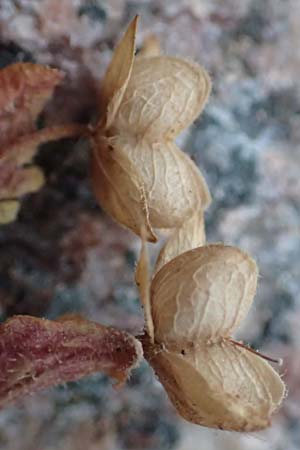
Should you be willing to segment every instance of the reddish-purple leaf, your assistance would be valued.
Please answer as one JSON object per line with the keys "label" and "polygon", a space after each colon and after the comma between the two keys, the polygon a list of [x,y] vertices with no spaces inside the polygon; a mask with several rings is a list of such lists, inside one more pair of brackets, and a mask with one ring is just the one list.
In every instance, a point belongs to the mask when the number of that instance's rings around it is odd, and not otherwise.
{"label": "reddish-purple leaf", "polygon": [[140,342],[126,332],[107,327],[78,317],[66,317],[59,320],[53,321],[26,316],[15,316],[0,326],[0,408],[5,406],[28,394],[33,393],[41,389],[68,381],[77,380],[87,375],[100,371],[117,379],[120,383],[125,381],[134,367],[139,363],[142,356],[142,348]]}

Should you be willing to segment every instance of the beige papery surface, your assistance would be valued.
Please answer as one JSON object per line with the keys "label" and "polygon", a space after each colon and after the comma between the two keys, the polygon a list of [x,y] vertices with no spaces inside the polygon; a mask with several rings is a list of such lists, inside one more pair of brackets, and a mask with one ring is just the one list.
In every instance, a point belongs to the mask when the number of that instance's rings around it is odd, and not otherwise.
{"label": "beige papery surface", "polygon": [[180,227],[173,232],[161,250],[157,259],[154,272],[158,272],[166,263],[173,259],[181,253],[201,246],[205,244],[205,230],[204,219],[202,211],[197,211],[189,217]]}
{"label": "beige papery surface", "polygon": [[[252,350],[233,340],[231,336],[248,313],[255,294],[258,274],[256,264],[247,254],[235,247],[220,245],[205,245],[203,213],[211,200],[207,186],[197,167],[173,142],[174,138],[195,120],[202,110],[210,93],[210,80],[204,69],[193,63],[181,59],[159,55],[159,48],[148,44],[141,56],[134,58],[137,18],[135,18],[117,48],[104,80],[102,92],[104,96],[105,114],[92,134],[91,139],[93,148],[92,177],[96,195],[102,207],[116,220],[142,237],[142,249],[136,272],[136,280],[145,313],[146,332],[142,339],[145,355],[157,374],[178,412],[189,421],[209,427],[240,431],[258,430],[269,426],[271,415],[282,401],[285,389],[280,377],[264,359]],[[173,229],[157,260],[154,279],[150,279],[146,240],[155,241],[154,228]]]}
{"label": "beige papery surface", "polygon": [[156,241],[153,228],[178,228],[196,210],[205,209],[211,201],[210,193],[204,179],[195,164],[174,144],[173,138],[192,123],[201,112],[209,96],[211,84],[207,72],[198,65],[178,58],[163,56],[155,56],[159,50],[146,50],[144,56],[134,57],[137,18],[135,18],[115,51],[113,58],[104,79],[102,91],[106,111],[91,138],[93,148],[92,175],[95,193],[101,205],[113,218],[139,235],[142,226],[146,229],[147,240]]}
{"label": "beige papery surface", "polygon": [[[151,282],[150,305],[146,311],[150,311],[151,316],[145,323],[152,323],[153,336],[146,335],[144,341],[145,356],[155,371],[180,415],[189,421],[208,427],[239,431],[251,431],[263,429],[270,424],[270,417],[282,401],[285,391],[285,387],[280,377],[262,357],[244,346],[240,347],[231,337],[248,312],[255,294],[257,279],[257,268],[255,263],[248,255],[237,248],[220,244],[213,244],[200,247],[180,254],[164,265],[156,274]],[[184,247],[185,239],[174,241],[176,249],[180,250],[180,241]],[[167,244],[176,255],[170,240]],[[139,292],[144,296],[145,289]],[[140,282],[144,278],[139,274]]]}

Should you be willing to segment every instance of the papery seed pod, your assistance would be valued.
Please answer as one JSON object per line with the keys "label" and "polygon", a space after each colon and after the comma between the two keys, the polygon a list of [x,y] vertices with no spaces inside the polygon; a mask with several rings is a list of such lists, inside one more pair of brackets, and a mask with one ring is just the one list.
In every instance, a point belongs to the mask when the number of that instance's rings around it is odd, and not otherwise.
{"label": "papery seed pod", "polygon": [[171,141],[175,136],[194,121],[204,107],[210,92],[210,80],[205,70],[196,64],[176,58],[162,56],[134,58],[135,39],[137,19],[134,19],[117,48],[104,80],[102,92],[104,109],[104,117],[91,135],[91,143],[93,148],[92,167],[92,178],[95,191],[101,206],[116,220],[139,235],[142,227],[147,228],[147,240],[156,240],[151,228],[178,228],[196,210],[205,209],[211,201],[210,193],[204,179],[194,163]]}
{"label": "papery seed pod", "polygon": [[104,120],[100,122],[99,127],[109,128],[114,120],[122,100],[130,78],[134,59],[136,33],[138,21],[138,16],[136,16],[131,23],[122,39],[116,48],[114,52],[113,58],[106,72],[105,77],[102,83],[102,97],[104,101],[103,110],[105,111]]}
{"label": "papery seed pod", "polygon": [[[181,152],[175,144],[169,141],[164,143],[156,142],[152,144],[146,140],[141,140],[128,136],[115,136],[104,139],[101,135],[94,138],[94,155],[92,167],[92,174],[96,195],[101,205],[119,222],[139,235],[141,226],[145,226],[146,222],[142,222],[138,219],[144,215],[145,206],[148,210],[148,228],[174,228],[180,226],[197,208],[205,208],[210,201],[210,195],[205,181],[200,172],[188,156]],[[144,189],[146,205],[142,202],[141,185]]]}
{"label": "papery seed pod", "polygon": [[[144,310],[150,312],[151,316],[147,323],[152,323],[152,335],[145,335],[142,339],[146,359],[151,364],[177,410],[186,420],[208,427],[239,431],[252,431],[266,428],[270,423],[270,416],[280,404],[285,394],[285,387],[279,376],[264,359],[271,359],[252,350],[230,338],[230,334],[234,332],[248,312],[256,290],[257,274],[256,264],[247,254],[236,248],[220,245],[208,245],[182,253],[163,266],[154,277],[151,283],[150,306]],[[144,303],[149,299],[144,287],[140,292]]]}
{"label": "papery seed pod", "polygon": [[191,124],[202,111],[210,94],[211,84],[209,77],[204,69],[198,65],[182,59],[165,56],[159,56],[150,58],[136,58],[133,65],[131,76],[120,107],[113,123],[113,127],[121,134],[129,131],[133,134],[140,136],[146,136],[152,142],[159,138],[172,139]]}
{"label": "papery seed pod", "polygon": [[117,146],[112,145],[111,140],[100,135],[93,144],[93,159],[91,167],[91,173],[95,195],[103,209],[119,222],[138,234],[140,233],[141,227],[145,227],[147,240],[155,242],[156,238],[149,221],[149,214],[144,183],[139,172],[125,152]]}
{"label": "papery seed pod", "polygon": [[278,407],[283,398],[285,389],[280,377],[267,362],[245,349],[238,347],[227,341],[208,345],[203,344],[192,350],[181,350],[181,352],[174,352],[166,350],[154,351],[150,344],[144,344],[145,355],[155,371],[166,390],[172,402],[181,416],[191,422],[208,427],[234,431],[241,431],[248,432],[263,429],[270,425],[270,417]]}
{"label": "papery seed pod", "polygon": [[186,220],[181,227],[175,230],[168,239],[166,243],[161,250],[156,262],[154,273],[158,272],[165,264],[173,259],[177,256],[187,251],[205,245],[205,232],[203,212],[201,211],[197,211]]}
{"label": "papery seed pod", "polygon": [[255,294],[257,281],[257,267],[255,263],[248,255],[237,248],[219,244],[204,246],[181,254],[167,264],[155,275],[151,285],[151,303],[156,339],[166,344],[179,341],[181,345],[208,339],[213,340],[222,337],[230,336],[247,314],[251,305]]}

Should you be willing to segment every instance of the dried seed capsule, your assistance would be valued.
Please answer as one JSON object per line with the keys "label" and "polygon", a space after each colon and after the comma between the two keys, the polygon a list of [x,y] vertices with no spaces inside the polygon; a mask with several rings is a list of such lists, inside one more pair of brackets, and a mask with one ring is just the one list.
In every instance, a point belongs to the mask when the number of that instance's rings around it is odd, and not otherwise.
{"label": "dried seed capsule", "polygon": [[149,221],[149,213],[146,198],[146,192],[142,177],[137,169],[125,152],[120,148],[112,143],[111,139],[100,136],[93,143],[93,158],[91,168],[94,189],[95,195],[103,209],[120,223],[138,234],[140,233],[141,227],[145,227],[147,240],[157,241]]}
{"label": "dried seed capsule", "polygon": [[270,425],[270,416],[277,409],[283,398],[285,389],[280,377],[267,362],[244,349],[233,345],[229,341],[210,345],[200,344],[196,349],[178,352],[164,350],[159,352],[151,350],[151,345],[144,345],[146,357],[150,362],[167,392],[172,402],[182,417],[191,422],[208,427],[234,431],[241,431],[248,432],[263,429]]}
{"label": "dried seed capsule", "polygon": [[[187,155],[180,151],[176,145],[170,142],[162,143],[157,142],[153,144],[145,140],[140,140],[127,136],[116,136],[104,139],[101,135],[94,142],[94,156],[92,166],[92,174],[96,195],[101,205],[119,222],[139,235],[141,227],[147,223],[139,218],[145,216],[145,207],[148,211],[149,222],[147,227],[160,228],[173,228],[179,226],[197,209],[206,207],[210,200],[210,195],[204,179],[197,168]],[[145,198],[141,193],[143,189],[145,193]]]}
{"label": "dried seed capsule", "polygon": [[212,199],[204,179],[193,162],[171,141],[175,136],[194,121],[202,110],[210,92],[210,80],[205,70],[196,64],[176,58],[162,56],[134,58],[135,40],[137,19],[133,20],[116,50],[103,82],[102,90],[104,110],[104,118],[99,123],[91,137],[93,149],[92,168],[92,178],[97,198],[101,206],[119,222],[139,235],[142,227],[146,227],[148,240],[156,240],[152,228],[178,228],[194,212],[207,207]]}
{"label": "dried seed capsule", "polygon": [[191,124],[202,111],[210,94],[211,84],[209,77],[205,70],[200,66],[185,60],[166,56],[159,56],[150,58],[136,58],[133,67],[131,76],[121,104],[113,124],[119,134],[130,132],[140,136],[146,136],[153,141],[157,139],[172,139]]}
{"label": "dried seed capsule", "polygon": [[[280,404],[285,394],[285,387],[279,376],[265,360],[266,358],[230,338],[230,334],[234,332],[248,312],[256,290],[257,270],[255,262],[245,253],[234,247],[219,245],[207,245],[181,254],[163,266],[154,277],[151,284],[151,296],[145,294],[146,282],[141,291],[144,303],[150,301],[149,307],[144,310],[152,315],[146,319],[151,325],[152,333],[142,339],[146,358],[153,367],[178,412],[188,421],[208,427],[239,431],[251,431],[263,429],[270,424],[270,416]],[[144,256],[142,255],[139,264],[141,268]]]}
{"label": "dried seed capsule", "polygon": [[134,59],[136,33],[138,21],[138,16],[136,16],[131,23],[123,38],[115,50],[112,60],[106,72],[105,77],[102,83],[102,95],[104,102],[104,111],[106,108],[104,120],[100,122],[100,126],[104,126],[104,128],[109,128],[114,120],[117,112],[122,100],[130,78]]}
{"label": "dried seed capsule", "polygon": [[152,312],[155,330],[155,336],[158,341],[167,344],[173,342],[188,343],[230,336],[247,314],[252,303],[256,289],[257,279],[257,267],[255,263],[248,255],[237,248],[219,244],[204,246],[181,254],[164,266],[155,276],[151,285],[151,298]]}

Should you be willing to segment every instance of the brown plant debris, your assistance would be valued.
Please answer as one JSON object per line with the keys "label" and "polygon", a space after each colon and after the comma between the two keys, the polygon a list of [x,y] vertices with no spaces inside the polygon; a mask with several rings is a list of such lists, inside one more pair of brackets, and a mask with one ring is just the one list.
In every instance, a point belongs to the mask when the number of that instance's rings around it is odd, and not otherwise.
{"label": "brown plant debris", "polygon": [[48,100],[52,97],[55,87],[61,82],[63,75],[60,71],[36,64],[28,63],[17,63],[0,70],[0,224],[11,222],[16,218],[20,205],[18,199],[25,194],[39,190],[45,181],[42,171],[37,167],[30,165],[39,145],[48,141],[80,135],[85,132],[82,126],[75,124],[53,127],[37,131],[35,122]]}
{"label": "brown plant debris", "polygon": [[30,133],[35,130],[35,121],[49,99],[51,98],[55,88],[63,80],[63,74],[59,70],[31,63],[18,63],[8,66],[0,71],[0,127],[1,145],[5,145],[15,139],[16,137]]}

